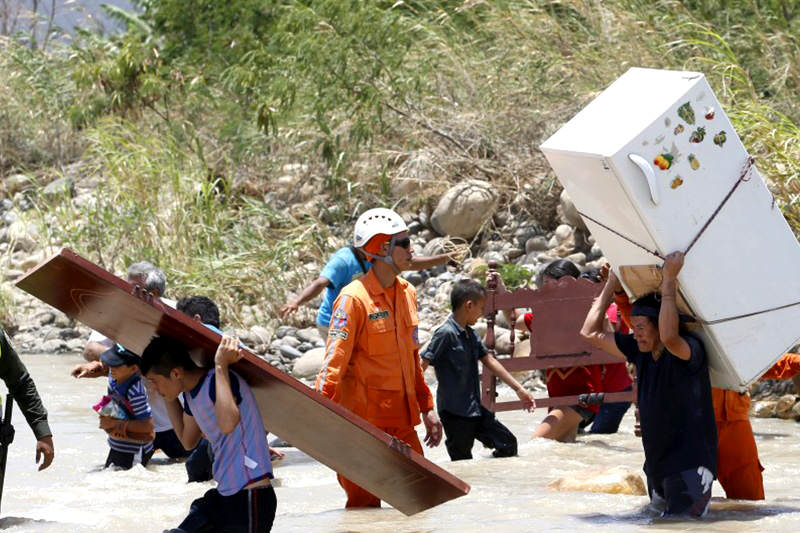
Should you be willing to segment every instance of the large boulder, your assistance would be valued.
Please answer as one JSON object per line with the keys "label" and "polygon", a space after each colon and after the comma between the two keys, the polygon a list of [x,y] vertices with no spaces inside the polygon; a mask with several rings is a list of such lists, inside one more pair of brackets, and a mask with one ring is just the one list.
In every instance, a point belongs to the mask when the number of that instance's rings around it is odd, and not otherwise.
{"label": "large boulder", "polygon": [[306,352],[300,357],[294,361],[292,373],[295,377],[302,378],[312,378],[316,376],[323,364],[325,353],[325,348],[314,348]]}
{"label": "large boulder", "polygon": [[554,480],[547,485],[549,489],[555,491],[575,491],[633,495],[643,495],[647,494],[644,482],[639,474],[621,467],[613,467],[606,470],[589,470],[571,473],[567,476]]}
{"label": "large boulder", "polygon": [[488,182],[476,180],[470,180],[456,185],[448,190],[441,198],[431,217],[431,223],[434,229],[440,234],[469,240],[476,236],[487,219],[492,216],[496,200],[496,196]]}
{"label": "large boulder", "polygon": [[788,394],[781,397],[777,402],[775,416],[784,419],[795,419],[797,416],[793,409],[797,401],[797,397],[792,394]]}

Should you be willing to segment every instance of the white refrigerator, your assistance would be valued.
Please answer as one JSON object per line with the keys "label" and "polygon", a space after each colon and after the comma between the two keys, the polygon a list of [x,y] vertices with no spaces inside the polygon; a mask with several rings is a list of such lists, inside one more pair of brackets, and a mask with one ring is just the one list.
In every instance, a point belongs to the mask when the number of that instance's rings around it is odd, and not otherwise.
{"label": "white refrigerator", "polygon": [[[702,73],[633,68],[620,77],[540,147],[612,266],[662,264],[662,260],[648,250],[663,256],[674,251],[685,251],[742,177],[749,156]],[[800,304],[800,281],[800,246],[754,165],[688,252],[678,280],[681,294],[703,327],[699,331],[708,352],[712,385],[741,391],[761,375],[800,338]]]}

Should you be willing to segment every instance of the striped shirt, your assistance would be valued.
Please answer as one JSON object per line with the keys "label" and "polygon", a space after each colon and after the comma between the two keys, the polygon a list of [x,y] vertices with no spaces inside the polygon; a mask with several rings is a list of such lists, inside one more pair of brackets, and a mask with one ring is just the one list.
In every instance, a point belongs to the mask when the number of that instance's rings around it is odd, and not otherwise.
{"label": "striped shirt", "polygon": [[225,434],[221,431],[215,414],[216,388],[215,370],[211,369],[195,388],[187,393],[183,392],[185,413],[194,417],[199,428],[211,444],[214,453],[213,476],[218,484],[217,491],[224,496],[234,495],[249,484],[267,478],[272,478],[272,469],[265,430],[255,398],[247,383],[233,371],[229,370],[231,389],[240,413],[240,420],[231,433]]}
{"label": "striped shirt", "polygon": [[[117,383],[109,373],[108,395],[121,404],[122,410],[128,414],[128,420],[145,420],[153,417],[152,415],[145,386],[142,381],[141,376],[138,372],[122,383]],[[109,437],[108,444],[114,450],[121,452],[135,454],[141,450],[143,454],[151,452],[153,448],[153,441],[144,443],[121,440]]]}

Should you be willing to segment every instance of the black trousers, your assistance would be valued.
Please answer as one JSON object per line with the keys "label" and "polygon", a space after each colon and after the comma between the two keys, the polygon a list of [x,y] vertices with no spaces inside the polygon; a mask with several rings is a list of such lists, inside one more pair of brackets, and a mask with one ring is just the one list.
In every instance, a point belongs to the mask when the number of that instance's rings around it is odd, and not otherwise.
{"label": "black trousers", "polygon": [[481,415],[476,417],[464,417],[452,414],[446,411],[440,411],[439,416],[443,426],[446,438],[445,444],[449,455],[452,461],[468,459],[472,458],[471,450],[476,439],[488,448],[494,449],[493,456],[498,457],[508,457],[517,455],[517,440],[511,431],[498,421],[493,413],[481,406]]}
{"label": "black trousers", "polygon": [[[136,455],[135,453],[126,452],[110,449],[106,460],[105,467],[114,466],[126,470],[131,469]],[[141,461],[142,466],[146,466],[154,453],[151,451],[147,453],[143,453]]]}
{"label": "black trousers", "polygon": [[175,529],[169,531],[173,533],[265,533],[271,531],[276,511],[277,503],[274,487],[269,486],[252,489],[244,489],[230,496],[223,496],[215,489],[208,490],[204,496],[192,502],[189,513],[182,523]]}
{"label": "black trousers", "polygon": [[173,459],[188,457],[189,451],[185,450],[173,429],[169,430],[155,433],[155,437],[153,445],[155,449],[161,449],[164,454]]}

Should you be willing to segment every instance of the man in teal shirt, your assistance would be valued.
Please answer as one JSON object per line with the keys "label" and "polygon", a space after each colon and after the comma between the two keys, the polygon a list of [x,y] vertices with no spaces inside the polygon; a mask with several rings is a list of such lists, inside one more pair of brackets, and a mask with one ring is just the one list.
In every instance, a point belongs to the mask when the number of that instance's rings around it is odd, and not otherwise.
{"label": "man in teal shirt", "polygon": [[[316,320],[317,326],[323,338],[326,338],[331,317],[333,304],[342,289],[352,281],[366,273],[370,269],[371,264],[361,251],[352,246],[347,246],[336,251],[330,258],[317,279],[304,289],[297,298],[285,304],[279,311],[280,317],[284,318],[297,311],[298,307],[316,297],[323,289],[327,289],[323,301],[318,310]],[[414,256],[412,260],[412,269],[417,271],[435,267],[451,260],[451,254],[441,254],[429,257],[420,257]]]}

